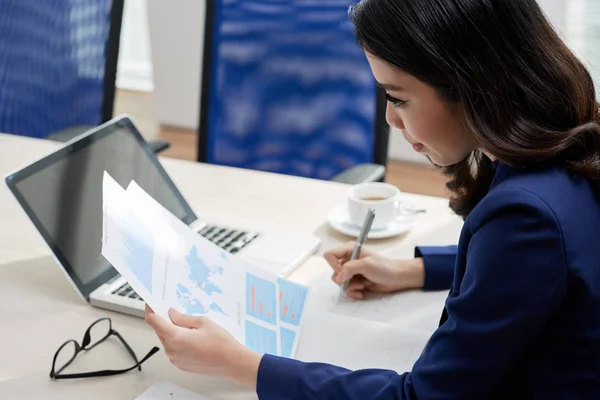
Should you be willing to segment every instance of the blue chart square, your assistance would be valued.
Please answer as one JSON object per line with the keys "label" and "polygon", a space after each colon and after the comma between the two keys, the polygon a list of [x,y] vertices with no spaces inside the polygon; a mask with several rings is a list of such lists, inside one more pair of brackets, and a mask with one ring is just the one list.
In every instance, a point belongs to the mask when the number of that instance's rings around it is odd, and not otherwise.
{"label": "blue chart square", "polygon": [[260,354],[266,354],[277,355],[277,336],[275,331],[261,326],[249,321],[246,321],[246,347]]}
{"label": "blue chart square", "polygon": [[295,336],[296,335],[294,331],[283,328],[282,327],[280,331],[281,347],[281,355],[284,357],[290,358],[291,356],[294,344]]}
{"label": "blue chart square", "polygon": [[270,324],[276,325],[277,316],[276,303],[276,284],[260,278],[247,272],[246,277],[246,314],[254,317],[260,320]]}
{"label": "blue chart square", "polygon": [[308,289],[305,287],[280,278],[279,283],[280,311],[281,309],[280,320],[282,321],[297,326],[299,326],[302,315],[308,292]]}

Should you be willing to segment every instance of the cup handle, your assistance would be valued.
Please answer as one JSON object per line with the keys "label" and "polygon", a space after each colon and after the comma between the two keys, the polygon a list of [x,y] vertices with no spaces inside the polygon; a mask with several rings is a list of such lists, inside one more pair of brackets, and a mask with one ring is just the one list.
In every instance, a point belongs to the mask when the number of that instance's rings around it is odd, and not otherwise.
{"label": "cup handle", "polygon": [[395,203],[396,213],[398,217],[402,217],[413,216],[417,214],[426,212],[426,209],[419,209],[415,207],[414,203],[404,200],[397,199]]}

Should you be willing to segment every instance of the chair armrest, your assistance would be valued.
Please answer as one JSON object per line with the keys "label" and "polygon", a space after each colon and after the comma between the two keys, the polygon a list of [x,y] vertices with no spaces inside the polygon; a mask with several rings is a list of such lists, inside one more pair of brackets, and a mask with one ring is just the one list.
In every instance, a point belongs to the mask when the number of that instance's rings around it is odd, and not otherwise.
{"label": "chair armrest", "polygon": [[77,125],[54,132],[44,138],[55,141],[60,142],[67,142],[80,135],[83,134],[93,128],[93,126],[81,125]]}
{"label": "chair armrest", "polygon": [[386,167],[378,164],[359,164],[344,171],[329,180],[331,181],[355,185],[356,184],[368,182],[381,182],[385,179]]}
{"label": "chair armrest", "polygon": [[[90,126],[80,125],[64,129],[53,133],[47,136],[46,139],[61,142],[67,142],[88,131],[94,127]],[[147,142],[148,147],[156,154],[169,148],[171,143],[163,140],[152,140]]]}
{"label": "chair armrest", "polygon": [[169,148],[170,147],[170,143],[166,141],[162,140],[153,140],[146,143],[155,154],[159,153]]}

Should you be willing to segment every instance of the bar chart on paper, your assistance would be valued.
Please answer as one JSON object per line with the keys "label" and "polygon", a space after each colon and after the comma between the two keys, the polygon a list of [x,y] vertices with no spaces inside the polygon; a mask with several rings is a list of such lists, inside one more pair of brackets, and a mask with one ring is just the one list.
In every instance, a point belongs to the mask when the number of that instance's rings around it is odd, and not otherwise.
{"label": "bar chart on paper", "polygon": [[246,276],[246,283],[247,287],[246,294],[247,298],[246,305],[246,314],[265,322],[273,325],[277,325],[276,284],[272,282],[262,279],[252,274],[248,273]]}
{"label": "bar chart on paper", "polygon": [[295,326],[299,326],[302,318],[302,314],[306,300],[307,294],[308,293],[307,288],[283,279],[279,279],[279,296],[281,313],[280,317],[281,321]]}
{"label": "bar chart on paper", "polygon": [[281,278],[278,279],[279,315],[281,324],[280,331],[280,338],[281,356],[290,358],[294,357],[298,345],[300,328],[302,323],[303,313],[308,294],[308,290],[306,287]]}
{"label": "bar chart on paper", "polygon": [[275,330],[269,329],[247,320],[245,328],[246,330],[246,341],[245,345],[250,349],[259,353],[267,353],[273,355],[278,355],[277,342],[277,334]]}
{"label": "bar chart on paper", "polygon": [[292,357],[296,342],[296,332],[292,330],[281,327],[280,330],[281,352],[281,356],[290,358]]}

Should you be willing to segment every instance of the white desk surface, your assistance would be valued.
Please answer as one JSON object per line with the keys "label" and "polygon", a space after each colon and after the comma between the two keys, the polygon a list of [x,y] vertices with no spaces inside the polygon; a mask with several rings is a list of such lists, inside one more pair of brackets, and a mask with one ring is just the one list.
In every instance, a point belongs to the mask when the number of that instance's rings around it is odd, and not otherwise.
{"label": "white desk surface", "polygon": [[[82,302],[49,256],[50,252],[3,182],[0,186],[0,315],[2,322],[0,333],[0,394],[2,398],[87,399],[133,399],[158,380],[168,380],[195,391],[218,398],[255,398],[252,393],[223,381],[184,373],[171,366],[161,350],[143,366],[142,372],[133,371],[121,376],[81,380],[51,381],[48,376],[53,354],[60,344],[70,338],[80,340],[87,326],[97,318],[109,315],[113,320],[113,328],[119,331],[132,346],[138,356],[143,356],[153,345],[161,345],[142,319],[94,308]],[[319,253],[353,239],[333,231],[326,222],[327,215],[334,206],[344,201],[348,187],[342,184],[196,163],[164,158],[160,161],[199,217],[212,222],[253,224],[258,229],[276,229],[313,232],[324,240]],[[410,199],[426,210],[410,233],[395,238],[368,242],[367,246],[386,254],[398,257],[411,257],[416,244],[443,245],[456,243],[463,222],[449,211],[446,199],[407,194]],[[58,148],[59,144],[48,141],[0,134],[0,175],[4,176]],[[78,358],[72,368],[109,369],[130,366],[126,353],[115,340],[114,344],[105,343],[102,351],[93,351]],[[306,283],[327,270],[323,263],[311,262],[294,273],[292,279]],[[422,293],[428,305],[434,299],[442,304],[444,293]]]}

